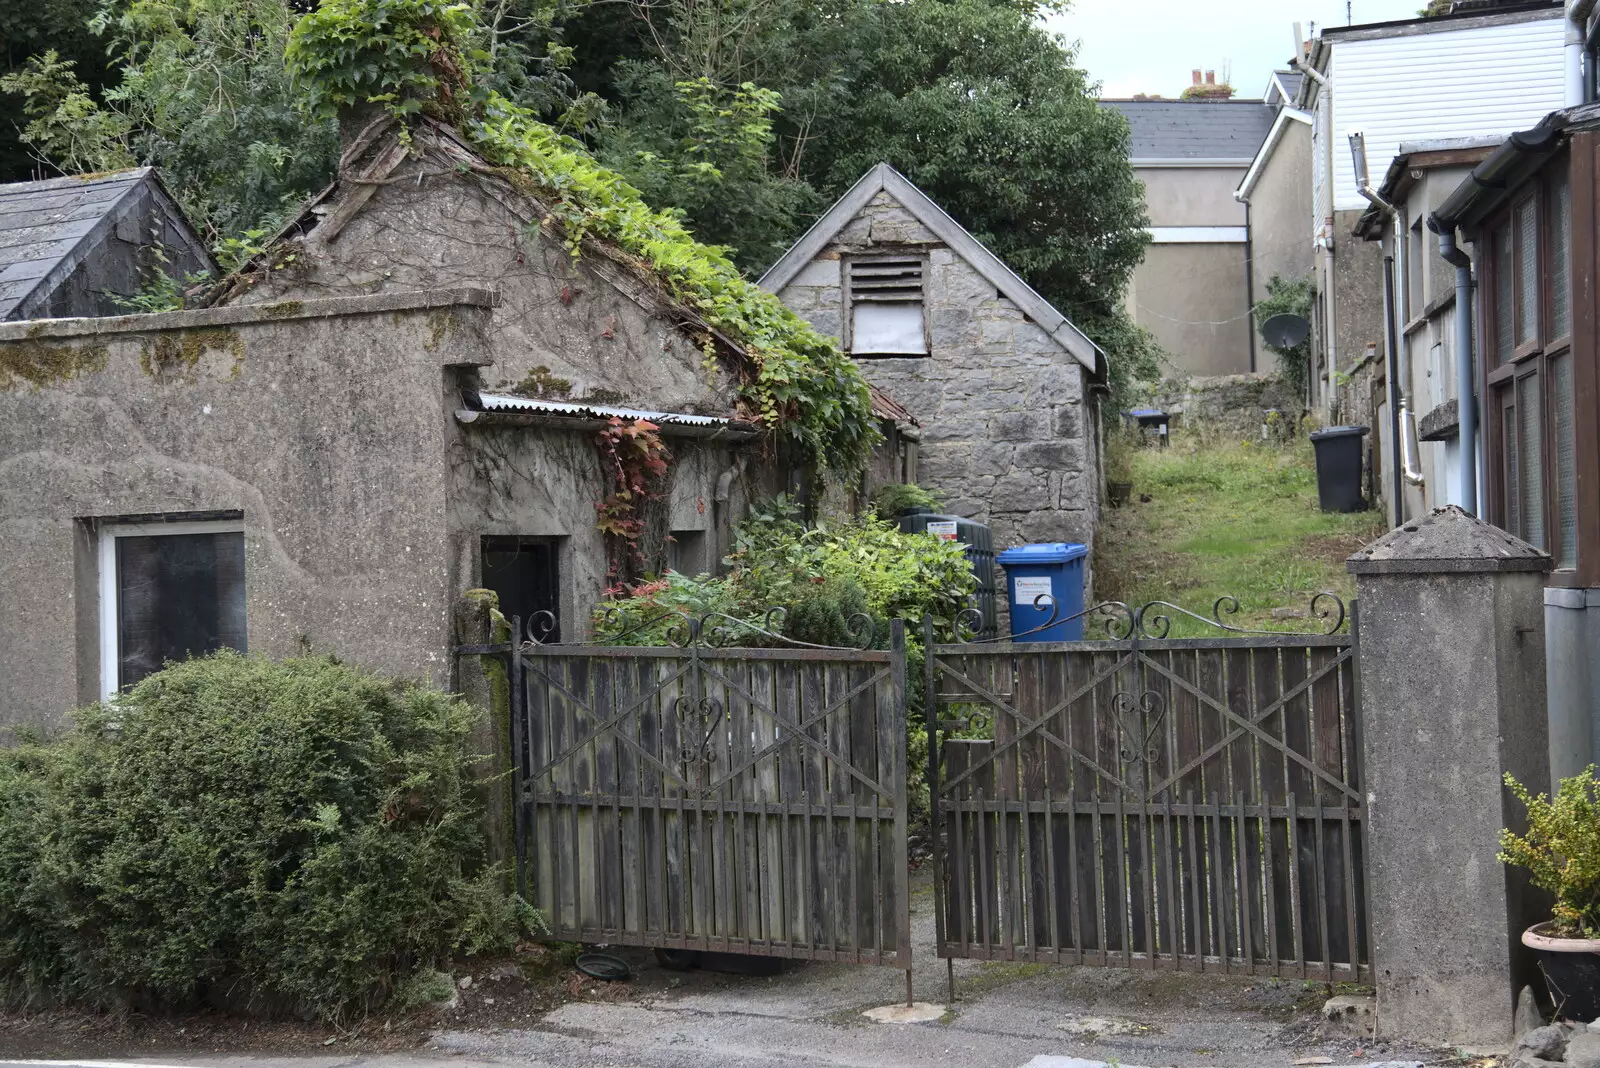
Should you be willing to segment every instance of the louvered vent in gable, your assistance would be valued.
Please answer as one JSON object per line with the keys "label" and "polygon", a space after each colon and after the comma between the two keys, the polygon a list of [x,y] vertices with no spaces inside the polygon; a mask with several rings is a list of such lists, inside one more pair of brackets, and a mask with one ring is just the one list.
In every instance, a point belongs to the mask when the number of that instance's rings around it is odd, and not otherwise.
{"label": "louvered vent in gable", "polygon": [[885,257],[853,258],[847,261],[850,320],[849,348],[852,354],[863,356],[926,356],[928,351],[924,311],[924,261],[919,257]]}

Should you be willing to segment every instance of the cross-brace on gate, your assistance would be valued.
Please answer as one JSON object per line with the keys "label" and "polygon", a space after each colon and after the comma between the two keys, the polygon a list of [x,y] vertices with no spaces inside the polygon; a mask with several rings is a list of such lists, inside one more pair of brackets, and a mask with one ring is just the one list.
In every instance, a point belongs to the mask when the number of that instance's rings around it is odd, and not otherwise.
{"label": "cross-brace on gate", "polygon": [[[1314,598],[1311,613],[1331,624],[1323,635],[1269,634],[1232,627],[1221,616],[1238,605],[1219,599],[1209,619],[1160,601],[1135,610],[1114,602],[1083,612],[1102,621],[1111,640],[1044,644],[981,642],[936,645],[929,630],[925,677],[940,957],[1056,962],[1362,980],[1369,976],[1360,755],[1360,713],[1352,636],[1335,633],[1346,619],[1343,603],[1327,593]],[[1170,611],[1200,620],[1227,636],[1169,640]]]}
{"label": "cross-brace on gate", "polygon": [[511,643],[462,651],[502,653],[509,666],[518,887],[545,914],[554,940],[875,964],[904,969],[910,977],[905,641],[903,622],[891,623],[887,649],[875,649],[870,619],[855,620],[862,648],[822,647],[782,638],[776,609],[760,625],[724,616],[663,614],[606,628],[624,638],[646,632],[669,645],[548,644],[522,639],[520,621],[513,620]]}

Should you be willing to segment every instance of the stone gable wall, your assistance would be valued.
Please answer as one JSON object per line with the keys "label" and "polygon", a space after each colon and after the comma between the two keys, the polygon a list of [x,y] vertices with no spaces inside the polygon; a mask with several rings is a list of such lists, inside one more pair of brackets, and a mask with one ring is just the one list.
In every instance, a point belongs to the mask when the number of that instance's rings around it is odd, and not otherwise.
{"label": "stone gable wall", "polygon": [[840,338],[843,320],[842,258],[850,254],[923,251],[928,257],[924,288],[933,351],[929,358],[861,360],[859,364],[869,379],[911,410],[922,424],[919,482],[946,495],[946,511],[991,524],[998,549],[1028,542],[1067,541],[1093,545],[1100,507],[1094,406],[1086,394],[1083,367],[967,263],[948,248],[887,193],[881,193],[779,293],[784,302],[822,331]]}

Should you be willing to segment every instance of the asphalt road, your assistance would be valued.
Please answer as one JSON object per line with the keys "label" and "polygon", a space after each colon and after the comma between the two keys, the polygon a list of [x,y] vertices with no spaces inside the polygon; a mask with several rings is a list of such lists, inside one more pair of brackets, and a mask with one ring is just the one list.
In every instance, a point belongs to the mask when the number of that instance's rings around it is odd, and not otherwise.
{"label": "asphalt road", "polygon": [[877,1023],[862,1014],[868,1010],[905,1003],[904,973],[872,967],[807,964],[770,977],[655,972],[607,990],[579,990],[577,999],[544,1014],[507,1014],[514,1025],[451,1030],[445,1021],[420,1047],[404,1052],[230,1053],[223,1041],[212,1054],[95,1049],[92,1059],[50,1059],[50,1050],[29,1050],[29,1059],[0,1059],[0,1068],[448,1068],[863,1068],[1110,1068],[1291,1068],[1295,1063],[1388,1068],[1445,1061],[1402,1050],[1371,1049],[1349,1036],[1324,1034],[1317,1025],[1318,991],[1300,980],[956,961],[960,1000],[946,1012],[946,969],[934,954],[930,893],[915,894],[913,932],[916,1000],[931,1009],[927,1023]]}

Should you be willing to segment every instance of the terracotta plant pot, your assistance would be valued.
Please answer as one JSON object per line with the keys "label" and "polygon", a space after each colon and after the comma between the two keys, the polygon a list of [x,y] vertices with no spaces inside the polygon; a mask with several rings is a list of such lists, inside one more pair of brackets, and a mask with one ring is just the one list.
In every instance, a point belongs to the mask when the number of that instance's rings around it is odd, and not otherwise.
{"label": "terracotta plant pot", "polygon": [[1521,942],[1537,952],[1557,1017],[1585,1022],[1600,1018],[1600,939],[1564,938],[1550,934],[1551,921],[1533,926],[1523,933]]}
{"label": "terracotta plant pot", "polygon": [[1130,498],[1132,490],[1132,483],[1127,481],[1107,481],[1108,502],[1111,507],[1118,508],[1127,503]]}

